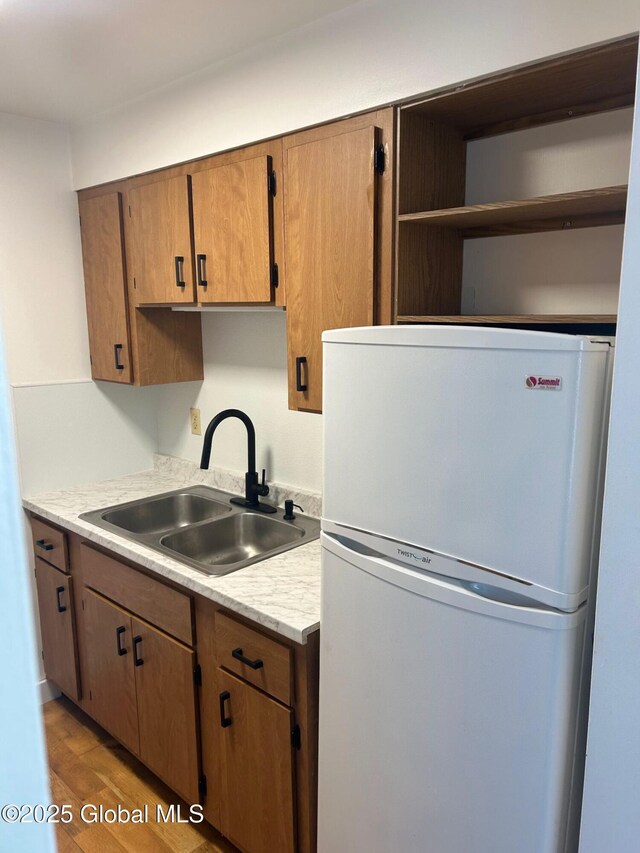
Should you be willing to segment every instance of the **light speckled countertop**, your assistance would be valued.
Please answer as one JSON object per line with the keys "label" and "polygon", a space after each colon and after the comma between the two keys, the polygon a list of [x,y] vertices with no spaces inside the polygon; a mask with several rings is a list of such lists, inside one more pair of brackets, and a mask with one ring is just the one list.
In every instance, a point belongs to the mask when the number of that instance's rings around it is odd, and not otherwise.
{"label": "light speckled countertop", "polygon": [[[319,628],[320,610],[320,544],[317,540],[220,577],[209,576],[153,550],[107,531],[79,518],[81,513],[196,484],[210,485],[238,494],[244,492],[243,478],[221,471],[204,472],[191,463],[159,455],[154,469],[93,484],[83,485],[23,498],[23,505],[26,509],[196,593],[212,600],[298,643],[305,643],[308,635]],[[310,493],[275,485],[269,497],[280,504],[285,493],[316,517],[320,514],[320,498]]]}

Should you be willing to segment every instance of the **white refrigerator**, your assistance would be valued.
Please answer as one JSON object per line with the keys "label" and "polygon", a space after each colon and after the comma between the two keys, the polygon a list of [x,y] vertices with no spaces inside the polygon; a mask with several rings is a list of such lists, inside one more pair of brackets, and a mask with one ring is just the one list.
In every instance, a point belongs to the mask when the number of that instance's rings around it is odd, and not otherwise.
{"label": "white refrigerator", "polygon": [[606,339],[528,331],[447,326],[340,329],[324,333],[324,467],[319,749],[319,853],[573,853],[577,848],[591,651],[591,635],[612,346]]}

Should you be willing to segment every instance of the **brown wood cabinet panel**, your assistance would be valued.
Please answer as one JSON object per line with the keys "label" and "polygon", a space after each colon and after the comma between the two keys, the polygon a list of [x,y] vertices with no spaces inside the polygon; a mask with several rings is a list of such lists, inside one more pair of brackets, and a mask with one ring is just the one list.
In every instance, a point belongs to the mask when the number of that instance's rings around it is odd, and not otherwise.
{"label": "brown wood cabinet panel", "polygon": [[[293,681],[292,652],[291,648],[270,638],[259,632],[219,612],[215,622],[216,660],[218,664],[234,672],[246,680],[288,705],[293,704]],[[262,661],[260,668],[253,668],[239,659],[239,654],[253,662]],[[232,656],[234,651],[239,653],[236,657]]]}
{"label": "brown wood cabinet panel", "polygon": [[147,620],[188,645],[193,645],[192,601],[190,597],[91,547],[83,544],[81,548],[84,583],[93,589],[139,616]]}
{"label": "brown wood cabinet panel", "polygon": [[93,379],[129,383],[133,380],[132,372],[127,299],[122,207],[122,196],[118,191],[90,199],[79,199],[85,289],[92,374]]}
{"label": "brown wood cabinet panel", "polygon": [[373,161],[377,133],[374,125],[303,143],[286,149],[285,206],[288,353],[289,367],[289,403],[291,408],[320,411],[322,406],[322,354],[321,335],[324,330],[373,324],[375,298],[374,287],[376,182]]}
{"label": "brown wood cabinet panel", "polygon": [[[241,848],[252,853],[294,853],[295,846],[293,749],[291,743],[292,711],[229,673],[218,670],[218,685],[220,692],[220,784],[215,792],[220,796],[221,831]],[[223,727],[223,715],[227,725]]]}
{"label": "brown wood cabinet panel", "polygon": [[47,676],[67,695],[75,701],[79,699],[79,688],[71,578],[36,557],[36,575],[44,668]]}
{"label": "brown wood cabinet panel", "polygon": [[89,712],[96,720],[125,746],[137,755],[139,751],[139,738],[135,680],[133,663],[132,628],[130,615],[90,590],[84,590],[84,641],[89,674]]}
{"label": "brown wood cabinet panel", "polygon": [[195,653],[145,623],[133,618],[132,623],[134,651],[134,660],[140,740],[140,758],[172,788],[189,803],[199,802],[198,782],[199,770],[194,673]]}
{"label": "brown wood cabinet panel", "polygon": [[270,303],[273,298],[273,287],[271,283],[272,257],[272,197],[268,185],[268,177],[271,170],[271,158],[264,155],[198,172],[192,175],[193,216],[196,260],[196,288],[198,301],[204,303]]}
{"label": "brown wood cabinet panel", "polygon": [[69,567],[67,533],[37,518],[31,517],[31,523],[32,537],[35,555],[56,567],[64,572],[68,572]]}
{"label": "brown wood cabinet panel", "polygon": [[133,277],[135,300],[137,305],[194,303],[194,285],[190,212],[190,176],[184,175],[157,181],[133,188],[127,193],[130,212],[130,230],[132,235]]}

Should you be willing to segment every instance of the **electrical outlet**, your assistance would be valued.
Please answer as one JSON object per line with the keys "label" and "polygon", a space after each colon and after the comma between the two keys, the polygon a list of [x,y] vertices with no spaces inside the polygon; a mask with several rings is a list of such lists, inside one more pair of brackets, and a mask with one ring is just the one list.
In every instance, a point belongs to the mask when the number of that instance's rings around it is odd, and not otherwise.
{"label": "electrical outlet", "polygon": [[200,408],[190,408],[190,413],[191,433],[195,435],[201,435],[201,423]]}

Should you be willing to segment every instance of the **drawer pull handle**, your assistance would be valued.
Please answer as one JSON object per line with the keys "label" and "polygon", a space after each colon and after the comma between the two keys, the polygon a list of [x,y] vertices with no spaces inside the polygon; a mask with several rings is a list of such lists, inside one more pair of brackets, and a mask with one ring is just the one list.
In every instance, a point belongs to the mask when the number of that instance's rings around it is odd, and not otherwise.
{"label": "drawer pull handle", "polygon": [[66,606],[62,604],[61,599],[62,594],[65,590],[65,586],[60,586],[56,588],[57,610],[58,613],[63,613],[67,610]]}
{"label": "drawer pull handle", "polygon": [[36,546],[45,551],[50,551],[54,549],[54,545],[52,543],[48,543],[45,539],[41,539],[36,541]]}
{"label": "drawer pull handle", "polygon": [[138,656],[138,646],[142,641],[142,637],[139,635],[133,638],[133,645],[134,663],[136,667],[143,665],[144,660]]}
{"label": "drawer pull handle", "polygon": [[237,648],[232,651],[232,657],[237,660],[248,666],[254,670],[258,670],[264,666],[263,661],[260,659],[252,660],[244,656],[242,648]]}
{"label": "drawer pull handle", "polygon": [[126,630],[125,626],[121,626],[116,629],[117,651],[119,656],[127,655],[127,649],[122,647],[121,642],[121,636]]}
{"label": "drawer pull handle", "polygon": [[307,383],[302,381],[302,366],[307,364],[307,358],[303,356],[300,356],[295,358],[296,378],[296,391],[301,392],[307,391]]}
{"label": "drawer pull handle", "polygon": [[186,283],[183,279],[183,272],[184,256],[175,256],[174,260],[175,264],[175,270],[176,286],[182,288],[186,286]]}
{"label": "drawer pull handle", "polygon": [[232,723],[232,718],[225,715],[225,703],[230,697],[230,691],[225,691],[220,694],[219,698],[220,716],[221,727],[225,728],[230,726]]}

